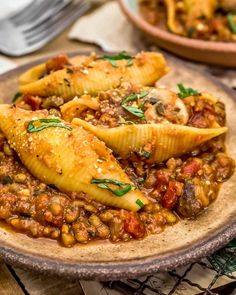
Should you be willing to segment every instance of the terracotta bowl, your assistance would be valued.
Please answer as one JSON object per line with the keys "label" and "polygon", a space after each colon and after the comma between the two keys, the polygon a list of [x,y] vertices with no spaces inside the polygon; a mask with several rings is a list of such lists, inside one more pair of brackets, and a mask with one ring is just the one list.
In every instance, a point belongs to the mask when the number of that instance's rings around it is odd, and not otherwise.
{"label": "terracotta bowl", "polygon": [[138,28],[151,38],[152,41],[162,48],[166,49],[171,52],[182,57],[195,61],[211,64],[229,67],[236,67],[236,43],[217,42],[192,39],[183,37],[176,35],[152,25],[145,21],[139,13],[138,2],[137,0],[118,0],[123,11],[126,15],[129,20]]}
{"label": "terracotta bowl", "polygon": [[[131,278],[152,273],[161,270],[173,269],[178,266],[192,262],[215,251],[227,243],[236,236],[236,204],[235,200],[236,188],[236,172],[230,180],[223,184],[217,199],[208,209],[195,220],[182,220],[175,225],[168,228],[160,234],[150,236],[142,240],[113,244],[107,241],[90,243],[86,245],[76,245],[71,248],[66,248],[51,240],[42,238],[38,239],[29,238],[25,235],[11,231],[0,224],[0,257],[8,263],[25,268],[33,269],[46,274],[57,275],[73,278],[81,278],[103,280],[108,280],[122,278]],[[235,130],[236,122],[236,112],[235,93],[209,76],[196,70],[173,58],[168,58],[169,67],[173,70],[158,83],[176,91],[176,83],[182,83],[200,91],[207,90],[225,103],[229,130],[226,141],[227,149],[232,157],[236,160],[236,134]],[[30,63],[0,76],[0,103],[10,103],[12,97],[17,90],[18,84],[18,78],[21,73],[36,63]],[[38,59],[37,64],[43,61]]]}

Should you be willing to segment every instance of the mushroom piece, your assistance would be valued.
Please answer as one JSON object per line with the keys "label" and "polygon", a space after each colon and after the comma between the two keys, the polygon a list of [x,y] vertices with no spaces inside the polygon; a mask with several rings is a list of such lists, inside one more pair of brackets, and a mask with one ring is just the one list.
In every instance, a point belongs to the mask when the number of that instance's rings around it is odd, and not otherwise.
{"label": "mushroom piece", "polygon": [[148,123],[173,123],[183,125],[187,124],[189,118],[187,110],[185,105],[182,100],[178,97],[176,93],[163,88],[153,88],[145,98],[145,107],[146,105],[145,118]]}

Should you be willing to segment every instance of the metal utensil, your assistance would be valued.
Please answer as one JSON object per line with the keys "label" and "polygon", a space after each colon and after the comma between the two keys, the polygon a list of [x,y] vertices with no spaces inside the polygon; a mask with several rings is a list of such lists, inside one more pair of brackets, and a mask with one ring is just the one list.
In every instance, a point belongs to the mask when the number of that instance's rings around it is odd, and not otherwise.
{"label": "metal utensil", "polygon": [[0,21],[0,52],[1,52],[7,55],[16,56],[21,56],[32,52],[42,47],[56,36],[80,16],[84,14],[90,7],[90,2],[86,0],[75,0],[71,1],[57,0],[35,0],[22,10],[16,13],[7,18]]}

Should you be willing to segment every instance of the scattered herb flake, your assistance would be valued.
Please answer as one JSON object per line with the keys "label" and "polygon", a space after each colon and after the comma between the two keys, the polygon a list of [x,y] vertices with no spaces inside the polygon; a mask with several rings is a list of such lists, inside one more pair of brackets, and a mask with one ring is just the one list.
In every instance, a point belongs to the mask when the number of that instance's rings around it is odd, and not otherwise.
{"label": "scattered herb flake", "polygon": [[135,116],[140,118],[143,119],[145,118],[144,113],[141,109],[134,107],[123,105],[122,106],[123,108]]}
{"label": "scattered herb flake", "polygon": [[227,17],[228,24],[230,28],[234,35],[235,33],[236,35],[236,13],[232,13],[232,12],[228,14]]}
{"label": "scattered herb flake", "polygon": [[150,158],[151,154],[152,153],[144,150],[142,151],[141,151],[140,155],[145,158],[147,159]]}
{"label": "scattered herb flake", "polygon": [[70,81],[66,78],[64,78],[64,80],[67,86],[70,87]]}
{"label": "scattered herb flake", "polygon": [[12,184],[13,182],[12,178],[10,176],[6,176],[2,179],[2,183],[3,185]]}
{"label": "scattered herb flake", "polygon": [[130,125],[135,123],[132,121],[124,121],[122,122],[118,122],[118,124],[125,124]]}
{"label": "scattered herb flake", "polygon": [[74,73],[73,69],[69,68],[66,69],[68,70],[66,70],[68,74],[73,74]]}
{"label": "scattered herb flake", "polygon": [[137,199],[136,202],[137,205],[141,207],[139,208],[143,208],[144,206],[143,202],[139,199]]}
{"label": "scattered herb flake", "polygon": [[[38,132],[47,128],[56,127],[63,128],[68,130],[71,131],[72,129],[71,127],[64,124],[65,123],[58,119],[54,119],[52,118],[48,119],[44,118],[46,119],[37,119],[30,121],[27,128],[27,132],[29,133]],[[35,123],[40,123],[39,126],[35,126]]]}
{"label": "scattered herb flake", "polygon": [[[92,179],[91,182],[91,184],[98,184],[96,185],[100,188],[106,189],[111,192],[115,195],[119,197],[121,197],[127,193],[132,189],[132,185],[131,184],[122,182],[118,180],[104,179]],[[114,190],[110,188],[107,184],[111,184],[116,185],[121,188],[120,189],[116,189]]]}
{"label": "scattered herb flake", "polygon": [[180,92],[178,94],[179,98],[183,99],[184,98],[191,96],[201,95],[200,94],[198,91],[191,88],[187,88],[182,84],[178,84],[178,87]]}
{"label": "scattered herb flake", "polygon": [[148,95],[149,92],[145,91],[144,92],[138,93],[133,94],[125,98],[121,103],[122,104],[126,103],[130,101],[132,101],[143,98],[144,97],[147,95]]}
{"label": "scattered herb flake", "polygon": [[18,98],[22,96],[22,93],[20,92],[16,92],[13,98],[12,99],[12,103],[15,103],[18,99]]}
{"label": "scattered herb flake", "polygon": [[116,61],[119,60],[127,60],[127,66],[131,66],[133,63],[133,58],[135,57],[133,57],[129,55],[128,55],[126,51],[122,51],[117,55],[104,55],[99,58],[100,59],[106,60],[111,63],[111,64],[113,67],[117,67],[117,65]]}

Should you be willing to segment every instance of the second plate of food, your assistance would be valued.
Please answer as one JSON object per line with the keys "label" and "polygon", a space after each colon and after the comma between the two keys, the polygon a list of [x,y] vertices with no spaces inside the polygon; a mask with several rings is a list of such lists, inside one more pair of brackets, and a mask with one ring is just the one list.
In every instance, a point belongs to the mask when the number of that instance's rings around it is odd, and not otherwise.
{"label": "second plate of food", "polygon": [[64,55],[20,67],[1,76],[0,82],[1,96],[0,115],[1,141],[1,177],[0,216],[2,221],[0,229],[0,255],[6,262],[47,273],[70,277],[104,280],[138,276],[172,268],[194,261],[213,252],[231,240],[236,234],[236,220],[234,160],[236,156],[235,141],[236,109],[234,92],[208,76],[192,69],[173,59],[166,61],[162,55],[153,52],[141,53],[134,56],[122,52],[112,56],[107,54],[91,55],[87,54],[71,58]]}
{"label": "second plate of food", "polygon": [[173,0],[169,1],[153,1],[119,0],[122,9],[130,21],[152,39],[156,44],[165,49],[182,57],[192,60],[212,64],[230,67],[236,67],[236,47],[235,43],[236,37],[236,19],[235,15],[236,7],[236,2],[227,0],[218,1],[213,1],[209,0],[205,1],[177,1]]}

